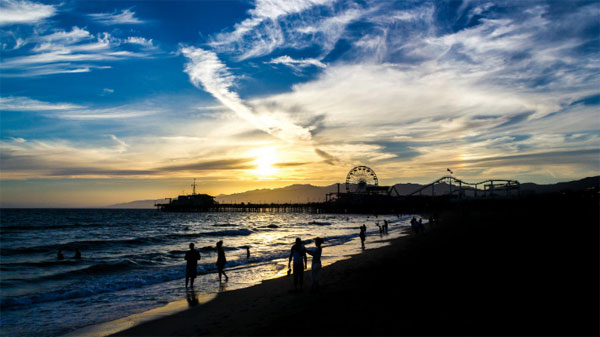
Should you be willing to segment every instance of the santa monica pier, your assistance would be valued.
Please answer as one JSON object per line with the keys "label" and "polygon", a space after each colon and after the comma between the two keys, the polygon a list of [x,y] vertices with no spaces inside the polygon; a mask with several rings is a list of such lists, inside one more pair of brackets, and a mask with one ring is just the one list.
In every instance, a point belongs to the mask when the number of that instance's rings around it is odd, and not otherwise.
{"label": "santa monica pier", "polygon": [[192,195],[181,195],[167,203],[155,204],[158,210],[170,212],[298,212],[321,213],[359,213],[382,214],[397,214],[440,207],[445,204],[471,200],[492,200],[516,198],[520,196],[520,184],[517,180],[499,179],[489,179],[474,183],[466,182],[451,175],[444,176],[430,183],[418,188],[406,195],[400,195],[394,186],[381,186],[374,170],[366,166],[356,166],[349,171],[344,183],[338,183],[336,192],[326,194],[324,202],[288,203],[220,203],[215,201],[215,197],[205,194],[197,194],[195,181],[192,186],[193,190]]}

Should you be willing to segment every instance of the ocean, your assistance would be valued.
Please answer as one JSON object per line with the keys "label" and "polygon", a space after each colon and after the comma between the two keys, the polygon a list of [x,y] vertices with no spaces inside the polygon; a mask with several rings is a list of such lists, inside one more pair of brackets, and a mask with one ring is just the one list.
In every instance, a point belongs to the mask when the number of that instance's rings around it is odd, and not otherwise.
{"label": "ocean", "polygon": [[[359,226],[367,224],[366,249],[384,245],[386,240],[403,235],[412,216],[382,216],[291,213],[170,213],[153,210],[87,209],[1,209],[0,216],[0,336],[57,336],[69,333],[81,328],[117,319],[163,306],[168,303],[187,298],[184,285],[185,267],[184,254],[192,241],[201,254],[194,290],[203,295],[251,286],[269,278],[285,274],[290,249],[296,237],[300,237],[308,248],[313,248],[315,237],[324,238],[322,262],[326,265],[353,254],[360,253]],[[215,246],[218,240],[223,240],[227,260],[226,271],[229,277],[229,282],[219,283],[215,264],[217,256]],[[384,219],[390,223],[388,235],[380,235],[376,222],[383,224]],[[82,259],[74,259],[75,249],[80,249]],[[62,250],[65,260],[57,260],[57,250]],[[247,258],[246,246],[250,247],[250,258]]]}

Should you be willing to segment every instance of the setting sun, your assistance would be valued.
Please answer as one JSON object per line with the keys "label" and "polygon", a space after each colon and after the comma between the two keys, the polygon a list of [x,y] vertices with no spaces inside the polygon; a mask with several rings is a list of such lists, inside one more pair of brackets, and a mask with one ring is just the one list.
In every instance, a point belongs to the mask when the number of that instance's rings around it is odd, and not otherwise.
{"label": "setting sun", "polygon": [[251,156],[256,157],[256,160],[253,162],[256,164],[256,168],[251,172],[254,174],[259,176],[263,178],[267,178],[272,176],[276,174],[278,170],[273,166],[277,161],[277,156],[275,148],[269,147],[257,149],[251,152]]}

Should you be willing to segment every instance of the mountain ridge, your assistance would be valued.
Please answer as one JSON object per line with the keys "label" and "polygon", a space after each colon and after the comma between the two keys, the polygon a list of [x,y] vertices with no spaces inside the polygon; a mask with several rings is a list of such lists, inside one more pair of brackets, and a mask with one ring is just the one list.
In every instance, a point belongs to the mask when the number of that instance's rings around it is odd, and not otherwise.
{"label": "mountain ridge", "polygon": [[[214,197],[216,201],[222,203],[290,203],[319,202],[324,201],[326,193],[333,193],[337,192],[337,184],[322,186],[317,186],[309,184],[293,184],[284,187],[271,189],[256,189],[238,193],[228,194],[220,194]],[[595,176],[576,180],[551,184],[537,184],[529,182],[521,184],[521,192],[525,194],[546,193],[552,193],[564,191],[577,191],[595,187],[600,187],[600,176]],[[169,199],[147,199],[115,204],[107,206],[107,208],[154,208],[154,204],[159,203],[167,203]],[[428,184],[404,183],[393,185],[399,195],[405,195],[411,193]],[[436,185],[436,191],[444,191],[449,189],[449,185],[444,184]],[[340,192],[345,192],[345,184],[340,184]],[[423,191],[424,196],[431,193],[428,191]]]}

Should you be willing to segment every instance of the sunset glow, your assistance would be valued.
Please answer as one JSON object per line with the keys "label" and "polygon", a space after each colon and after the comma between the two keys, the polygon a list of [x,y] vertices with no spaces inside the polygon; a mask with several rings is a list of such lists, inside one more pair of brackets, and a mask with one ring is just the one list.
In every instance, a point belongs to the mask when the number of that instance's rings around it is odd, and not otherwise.
{"label": "sunset glow", "polygon": [[263,179],[271,177],[275,175],[278,170],[273,166],[277,161],[277,156],[274,148],[259,148],[251,153],[258,158],[253,162],[257,165],[256,169],[252,170],[253,173]]}
{"label": "sunset glow", "polygon": [[299,184],[328,185],[343,181],[349,169],[359,164],[374,168],[382,184],[432,182],[452,167],[456,176],[470,182],[499,177],[527,182],[550,183],[600,175],[600,122],[597,111],[600,104],[599,7],[596,2],[556,1],[519,1],[495,4],[487,1],[372,1],[304,0],[300,1],[68,2],[16,0],[3,2],[2,12],[15,14],[0,18],[2,45],[0,109],[1,204],[5,206],[99,206],[132,200],[172,197],[189,192],[193,177],[203,193],[218,194]]}

